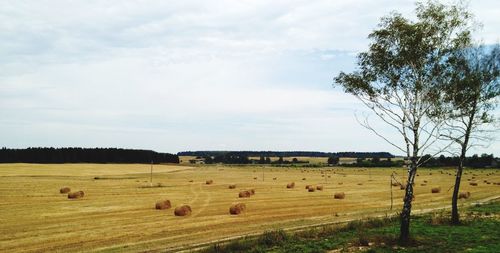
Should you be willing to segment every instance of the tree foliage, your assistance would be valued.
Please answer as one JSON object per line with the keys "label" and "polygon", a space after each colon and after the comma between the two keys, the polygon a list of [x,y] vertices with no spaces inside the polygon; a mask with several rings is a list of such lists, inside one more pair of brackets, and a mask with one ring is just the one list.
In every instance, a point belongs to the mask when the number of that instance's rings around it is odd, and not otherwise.
{"label": "tree foliage", "polygon": [[401,138],[398,142],[390,138],[373,127],[366,118],[361,124],[405,154],[409,162],[407,184],[401,218],[400,241],[405,244],[409,239],[411,205],[413,194],[413,184],[417,169],[423,163],[422,156],[432,148],[434,154],[440,153],[444,148],[435,148],[439,142],[439,132],[447,116],[443,107],[443,85],[450,81],[447,70],[453,67],[449,60],[457,50],[469,47],[471,43],[470,15],[466,9],[460,6],[447,6],[435,1],[429,1],[416,4],[416,20],[410,20],[395,12],[383,18],[378,27],[368,36],[371,41],[368,51],[358,54],[358,70],[351,73],[341,72],[335,79],[335,83],[343,87],[345,91],[357,97],[382,121],[398,133]]}

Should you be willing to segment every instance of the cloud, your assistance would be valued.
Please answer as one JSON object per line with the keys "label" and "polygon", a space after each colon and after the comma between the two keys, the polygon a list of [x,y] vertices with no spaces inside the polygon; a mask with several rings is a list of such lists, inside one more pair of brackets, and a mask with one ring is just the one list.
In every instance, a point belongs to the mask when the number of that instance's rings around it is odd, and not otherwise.
{"label": "cloud", "polygon": [[[149,1],[58,1],[5,1],[0,4],[0,135],[4,145],[15,147],[38,146],[117,146],[153,149],[174,152],[187,149],[304,149],[329,151],[356,150],[394,150],[358,125],[352,112],[364,109],[355,99],[332,87],[332,77],[341,70],[350,71],[354,66],[356,53],[366,48],[368,33],[376,26],[380,17],[395,9],[407,15],[414,9],[413,1],[325,1],[271,1],[255,0],[233,1]],[[483,36],[486,42],[498,40],[496,12],[500,7],[495,1],[485,4],[471,3],[471,8],[484,22]]]}

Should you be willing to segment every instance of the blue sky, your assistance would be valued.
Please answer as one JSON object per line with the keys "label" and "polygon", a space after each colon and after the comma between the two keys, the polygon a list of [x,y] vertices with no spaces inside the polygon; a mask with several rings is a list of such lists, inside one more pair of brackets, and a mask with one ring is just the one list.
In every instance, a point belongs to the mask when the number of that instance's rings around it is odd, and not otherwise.
{"label": "blue sky", "polygon": [[[32,146],[65,146],[141,148],[169,152],[188,150],[302,150],[335,151],[397,151],[357,123],[354,114],[365,111],[356,99],[332,87],[332,79],[340,70],[349,71],[354,68],[356,53],[365,50],[368,43],[367,36],[376,26],[380,17],[394,10],[410,16],[414,8],[414,1],[263,1],[257,0],[227,1],[22,1],[0,1],[0,146],[20,148]],[[469,7],[484,27],[474,35],[486,44],[499,43],[500,1],[471,1]],[[478,148],[473,151],[500,154],[500,145],[494,141],[488,148]],[[381,131],[391,135],[382,125],[378,125]]]}

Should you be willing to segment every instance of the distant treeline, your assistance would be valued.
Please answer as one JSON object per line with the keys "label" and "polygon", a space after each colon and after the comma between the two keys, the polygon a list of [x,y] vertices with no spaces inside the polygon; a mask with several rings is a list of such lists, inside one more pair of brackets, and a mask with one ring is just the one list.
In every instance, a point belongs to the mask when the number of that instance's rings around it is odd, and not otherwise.
{"label": "distant treeline", "polygon": [[[480,168],[491,167],[496,168],[500,168],[500,158],[495,158],[493,154],[486,154],[478,155],[476,154],[472,156],[465,158],[464,163],[464,167]],[[423,157],[421,160],[426,161],[423,165],[425,167],[432,167],[453,166],[457,166],[459,162],[459,157],[445,157],[444,155],[434,158],[428,155]]]}
{"label": "distant treeline", "polygon": [[224,155],[238,156],[245,157],[291,157],[337,157],[344,158],[342,157],[357,158],[394,158],[395,156],[388,152],[326,152],[304,151],[186,151],[177,153],[181,156],[212,157]]}
{"label": "distant treeline", "polygon": [[154,151],[148,150],[118,149],[120,148],[40,148],[12,149],[2,148],[0,151],[0,163],[152,163],[179,163],[179,159],[177,155],[166,153],[159,153]]}
{"label": "distant treeline", "polygon": [[[464,166],[471,168],[500,168],[500,158],[496,158],[491,154],[486,154],[478,155],[476,154],[470,157],[466,157],[464,161]],[[341,164],[341,166],[352,167],[400,167],[405,165],[404,160],[397,160],[395,161],[391,159],[383,160],[376,158],[368,159],[358,158],[355,163],[347,164]],[[429,155],[425,155],[427,156],[423,156],[421,160],[425,162],[422,165],[422,167],[456,167],[459,162],[459,157],[446,157],[443,155],[434,158]]]}

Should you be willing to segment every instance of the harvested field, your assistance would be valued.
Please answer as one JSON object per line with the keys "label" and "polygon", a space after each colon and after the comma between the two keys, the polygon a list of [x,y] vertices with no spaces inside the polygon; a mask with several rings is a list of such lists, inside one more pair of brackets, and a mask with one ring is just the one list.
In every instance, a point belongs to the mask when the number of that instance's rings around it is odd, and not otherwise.
{"label": "harvested field", "polygon": [[[124,165],[102,164],[62,164],[57,165],[11,164],[0,164],[0,224],[0,252],[70,252],[109,251],[118,252],[157,251],[195,243],[200,243],[248,233],[259,233],[265,230],[315,224],[390,213],[390,175],[395,169],[398,181],[405,182],[405,168],[360,170],[340,167],[308,168],[303,174],[299,168],[254,167],[230,166],[194,166],[154,165],[153,184],[162,183],[164,187],[139,188],[149,181],[150,164],[130,164]],[[413,211],[450,205],[452,191],[447,191],[454,183],[454,177],[447,174],[454,169],[439,169],[446,173],[440,174],[438,170],[420,169],[414,188],[416,199],[412,206]],[[461,200],[459,204],[472,203],[478,200],[500,195],[499,185],[481,183],[474,187],[466,183],[461,186],[461,192],[470,192],[470,198]],[[500,182],[500,173],[493,170],[472,171],[467,168],[466,172],[474,172],[477,181]],[[85,197],[73,201],[57,191],[63,186],[68,186],[74,191],[85,190]],[[231,215],[227,209],[232,205],[243,201],[248,208],[243,215]],[[173,207],[188,204],[192,209],[191,214],[183,217],[175,217]],[[152,205],[166,197],[174,204],[166,211],[155,210]],[[394,213],[400,211],[404,192],[394,188]],[[239,199],[237,192],[254,188],[256,194],[249,198]],[[323,190],[310,193],[304,189],[306,184],[323,186]],[[254,169],[265,173],[264,181],[254,181]],[[344,192],[346,197],[342,200],[334,199],[333,194]],[[431,187],[441,186],[442,192],[431,194]],[[321,170],[331,175],[327,182],[321,175]],[[284,186],[294,181],[296,187],[288,189]],[[236,184],[238,190],[227,190],[230,184]],[[206,185],[206,179],[213,180],[214,185]],[[96,176],[112,180],[94,180]],[[421,186],[424,180],[428,181],[428,186]],[[300,180],[307,174],[307,181]],[[362,188],[356,185],[363,181]]]}

